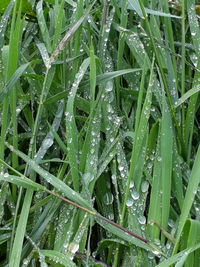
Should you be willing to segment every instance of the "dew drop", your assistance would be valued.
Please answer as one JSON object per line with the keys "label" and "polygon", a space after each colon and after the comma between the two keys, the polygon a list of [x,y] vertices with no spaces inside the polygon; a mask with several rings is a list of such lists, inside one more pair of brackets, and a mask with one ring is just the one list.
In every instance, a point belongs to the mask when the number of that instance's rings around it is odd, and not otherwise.
{"label": "dew drop", "polygon": [[134,186],[134,182],[132,181],[131,180],[129,188],[133,188]]}
{"label": "dew drop", "polygon": [[134,200],[138,200],[139,198],[139,193],[137,191],[133,191],[131,194],[131,195]]}
{"label": "dew drop", "polygon": [[148,191],[149,185],[148,181],[143,181],[141,185],[141,191],[144,193]]}
{"label": "dew drop", "polygon": [[143,225],[146,224],[146,217],[144,216],[139,216],[138,218],[138,222]]}
{"label": "dew drop", "polygon": [[133,199],[127,199],[126,203],[127,207],[131,207],[133,204]]}

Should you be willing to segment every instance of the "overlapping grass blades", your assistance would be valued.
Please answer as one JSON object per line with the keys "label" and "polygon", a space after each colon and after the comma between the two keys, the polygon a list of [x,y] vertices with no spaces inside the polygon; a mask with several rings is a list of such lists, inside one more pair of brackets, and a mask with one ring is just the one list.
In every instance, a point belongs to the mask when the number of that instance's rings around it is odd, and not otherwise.
{"label": "overlapping grass blades", "polygon": [[1,253],[0,266],[22,267],[37,266],[140,266],[148,267],[161,266],[198,266],[200,253],[198,232],[200,225],[199,165],[200,161],[199,138],[199,83],[200,79],[199,48],[200,38],[198,10],[198,3],[193,0],[175,2],[171,1],[114,0],[104,1],[41,0],[37,1],[18,0],[14,1],[0,1],[0,183],[1,187],[0,194],[0,249]]}

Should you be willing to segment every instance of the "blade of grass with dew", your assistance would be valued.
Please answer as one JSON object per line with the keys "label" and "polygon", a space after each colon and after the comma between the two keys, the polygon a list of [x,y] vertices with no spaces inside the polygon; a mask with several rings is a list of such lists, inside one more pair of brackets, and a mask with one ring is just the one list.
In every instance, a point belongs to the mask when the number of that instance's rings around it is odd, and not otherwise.
{"label": "blade of grass with dew", "polygon": [[[172,86],[172,87],[171,91],[175,90],[176,92],[177,93],[177,71],[175,55],[174,39],[173,35],[172,24],[172,20],[173,19],[164,17],[163,19],[165,26],[165,37],[167,41],[167,46],[169,45],[170,50],[170,54],[166,52],[169,56],[167,58],[169,69],[169,79],[175,79],[175,83]],[[169,4],[167,0],[163,0],[165,1],[162,1],[162,6],[163,10],[165,13],[169,13]],[[183,44],[184,46],[184,41]],[[176,94],[171,94],[174,95]],[[179,18],[181,18],[180,16]],[[182,58],[183,60],[183,57]],[[173,88],[174,87],[176,88]]]}
{"label": "blade of grass with dew", "polygon": [[[19,52],[19,48],[18,44],[20,43],[22,26],[22,21],[20,17],[21,15],[21,4],[17,1],[16,1],[13,12],[12,17],[11,29],[10,34],[9,49],[6,68],[5,78],[5,82],[9,82],[8,81],[14,73],[16,71],[18,62]],[[9,101],[8,97],[7,96],[3,104],[3,117],[1,131],[1,139],[0,148],[1,146],[0,154],[0,158],[4,159],[4,143],[6,138],[7,118],[9,103],[10,102],[11,112],[13,127],[13,144],[16,148],[17,146],[17,130],[16,109],[16,97],[17,95],[16,90],[13,90],[11,96],[11,100]],[[12,156],[12,160],[14,165],[16,166],[18,165],[18,161],[16,156]],[[18,14],[17,13],[17,5],[20,4],[20,8]],[[13,193],[15,196],[16,192],[16,189],[14,187],[13,189]],[[18,47],[17,51],[15,51],[15,47]]]}
{"label": "blade of grass with dew", "polygon": [[59,251],[63,253],[66,253],[66,249],[69,244],[74,232],[74,224],[75,216],[77,213],[77,209],[68,209],[70,208],[66,205],[63,205],[59,216],[59,223],[56,230],[56,235],[55,239],[54,246],[53,245],[55,251]]}
{"label": "blade of grass with dew", "polygon": [[[88,119],[87,118],[88,124],[86,121],[87,127],[86,133],[85,140],[82,147],[82,154],[80,160],[80,170],[83,175],[82,180],[82,185],[83,183],[81,195],[91,203],[91,197],[93,193],[93,190],[97,173],[97,166],[99,150],[100,145],[99,141],[100,141],[101,118],[100,114],[101,106],[101,93],[97,95],[97,99],[90,99],[91,105],[91,112]],[[87,228],[85,225],[85,230],[82,234],[82,239],[80,243],[80,249],[83,253],[86,242]],[[82,220],[83,216],[80,212],[77,226],[80,224],[80,220]],[[87,225],[89,222],[87,219]],[[90,61],[91,64],[91,58]]]}
{"label": "blade of grass with dew", "polygon": [[[84,171],[83,179],[84,185],[85,185],[83,189],[87,195],[89,194],[88,198],[92,197],[89,195],[92,194],[95,182],[97,178],[97,164],[99,155],[100,141],[100,135],[101,119],[99,115],[101,110],[98,106],[97,111],[97,112],[94,117],[92,123],[90,141],[88,145],[88,149],[87,153],[85,166]],[[89,191],[89,192],[86,191],[90,190]]]}
{"label": "blade of grass with dew", "polygon": [[69,198],[74,201],[90,209],[90,204],[85,200],[76,192],[73,190],[62,181],[58,179],[58,178],[46,171],[37,164],[36,164],[34,160],[31,159],[26,155],[18,150],[14,149],[13,147],[8,144],[7,144],[10,150],[17,154],[20,157],[36,172],[43,177],[46,181],[54,186],[59,191],[63,193]]}
{"label": "blade of grass with dew", "polygon": [[[200,222],[196,220],[188,219],[185,224],[183,231],[182,239],[181,244],[181,250],[183,250],[192,247],[197,244],[199,243],[200,239],[198,235],[198,234],[200,227]],[[192,266],[190,265],[195,266],[195,262],[199,261],[198,260],[199,254],[199,250],[198,250],[194,253],[195,252],[189,254],[188,256],[184,266],[187,267]]]}
{"label": "blade of grass with dew", "polygon": [[46,267],[47,265],[45,261],[45,258],[40,249],[38,245],[32,240],[30,236],[26,234],[26,238],[33,247],[38,254],[38,258],[41,265],[43,267],[43,266]]}
{"label": "blade of grass with dew", "polygon": [[65,267],[76,267],[76,264],[72,262],[70,258],[66,256],[67,255],[53,250],[41,250],[42,254],[45,256],[46,260],[49,264],[54,264],[55,262],[60,264]]}
{"label": "blade of grass with dew", "polygon": [[167,229],[169,213],[170,209],[171,187],[172,165],[172,161],[173,149],[172,151],[173,140],[172,123],[169,108],[167,105],[165,97],[163,92],[163,105],[162,110],[161,131],[161,140],[160,138],[161,146],[161,154],[162,162],[161,160],[162,174],[162,197],[161,195],[162,203],[162,221],[161,226],[165,229]]}
{"label": "blade of grass with dew", "polygon": [[161,196],[160,192],[162,191],[162,186],[160,176],[161,178],[161,159],[162,161],[160,150],[160,133],[157,141],[157,145],[155,158],[153,172],[153,178],[151,186],[150,205],[149,204],[148,219],[148,226],[147,231],[150,235],[153,240],[158,239],[159,239],[160,232],[159,228],[155,226],[154,221],[158,223],[159,224],[161,224],[161,209],[162,205]]}
{"label": "blade of grass with dew", "polygon": [[188,91],[181,97],[180,97],[176,103],[175,104],[175,108],[179,107],[180,105],[184,104],[184,103],[188,98],[192,97],[192,96],[200,91],[200,86],[198,85],[194,85],[194,87]]}
{"label": "blade of grass with dew", "polygon": [[[6,65],[5,82],[8,83],[12,76],[15,72],[17,68],[19,57],[19,50],[21,45],[22,31],[23,20],[21,18],[21,9],[22,5],[21,1],[16,1],[14,7],[12,15],[11,26],[8,50],[7,60]],[[7,116],[10,105],[11,115],[12,129],[13,133],[12,142],[13,145],[16,149],[18,146],[18,127],[16,107],[17,99],[17,86],[12,91],[9,97],[7,95],[3,104],[3,117],[1,131],[1,137],[2,137],[0,145],[1,148],[0,153],[0,158],[4,160],[6,133],[8,125]],[[13,167],[18,167],[18,159],[17,155],[12,155],[12,163]],[[15,185],[12,185],[12,197],[16,202],[17,196],[17,189]],[[10,246],[12,247],[12,243],[15,229],[15,224],[13,224],[13,229]],[[17,50],[15,49],[17,46]]]}
{"label": "blade of grass with dew", "polygon": [[69,150],[68,154],[71,170],[72,177],[74,188],[77,192],[79,189],[79,175],[77,162],[78,150],[78,140],[77,138],[78,134],[75,120],[74,107],[74,102],[78,87],[89,65],[89,60],[88,58],[84,60],[79,69],[79,72],[76,74],[75,79],[70,92],[69,95],[66,107],[65,115],[66,121],[66,127],[67,141]]}
{"label": "blade of grass with dew", "polygon": [[128,0],[129,7],[136,11],[138,15],[142,18],[143,18],[143,14],[140,6],[138,0],[132,0],[134,1]]}
{"label": "blade of grass with dew", "polygon": [[[33,241],[36,245],[43,235],[48,235],[49,238],[52,235],[50,231],[51,229],[50,227],[52,219],[58,209],[59,205],[55,205],[55,203],[60,203],[60,200],[58,199],[51,199],[53,200],[49,201],[47,205],[46,204],[41,214],[39,211],[34,213],[37,215],[37,218],[33,220],[32,221],[32,230],[29,234],[30,237],[32,241]],[[31,252],[32,248],[31,244],[28,242],[26,242],[23,247],[21,258],[23,259],[23,258],[27,257],[30,252]],[[44,231],[48,228],[47,227],[49,228],[48,231]]]}
{"label": "blade of grass with dew", "polygon": [[48,29],[44,15],[43,6],[43,0],[41,0],[37,3],[36,10],[37,14],[37,18],[41,33],[43,40],[47,49],[48,53],[50,53],[52,52],[52,48],[50,39],[50,35]]}
{"label": "blade of grass with dew", "polygon": [[[120,32],[119,39],[118,39],[117,64],[117,70],[118,70],[122,69],[123,65],[123,56],[125,44],[125,36],[123,32]],[[121,3],[122,4],[121,9],[120,23],[120,27],[126,28],[127,26],[128,16],[127,7],[128,1],[126,0],[122,0]],[[116,99],[118,106],[119,109],[120,107],[120,80],[118,77],[116,80]]]}
{"label": "blade of grass with dew", "polygon": [[[110,72],[106,72],[102,74],[98,75],[97,75],[96,79],[96,83],[97,85],[105,83],[113,79],[118,77],[129,73],[136,72],[140,71],[142,69],[124,69],[126,70],[122,70]],[[90,82],[86,81],[84,83],[83,81],[83,85],[82,83],[81,86],[85,86]]]}
{"label": "blade of grass with dew", "polygon": [[[121,215],[120,224],[123,225],[127,208],[127,202],[129,195],[130,185],[131,181],[134,181],[136,190],[139,191],[141,183],[141,177],[135,177],[134,174],[136,169],[136,165],[139,157],[142,152],[144,141],[147,136],[148,122],[150,114],[150,110],[152,99],[152,82],[153,76],[154,58],[151,66],[151,70],[149,84],[146,95],[142,110],[140,121],[137,131],[135,134],[135,141],[133,145],[131,157],[130,166],[127,183],[123,200],[122,211]],[[118,252],[115,258],[114,266],[118,266],[118,260],[119,254]]]}
{"label": "blade of grass with dew", "polygon": [[54,10],[54,18],[55,28],[53,40],[52,47],[53,51],[54,50],[58,44],[59,39],[60,41],[61,36],[64,17],[64,4],[65,0],[62,0],[61,3],[55,3]]}
{"label": "blade of grass with dew", "polygon": [[126,34],[126,42],[129,47],[131,51],[132,56],[134,56],[137,62],[141,68],[144,67],[144,60],[146,56],[146,67],[150,68],[151,65],[150,60],[146,52],[145,52],[143,43],[141,41],[137,32],[134,32],[130,34]]}
{"label": "blade of grass with dew", "polygon": [[7,197],[8,191],[8,186],[6,182],[2,182],[4,183],[1,183],[1,189],[0,196],[0,200],[2,204],[0,207],[0,223],[2,223],[2,221],[4,214],[5,210],[4,212],[4,205],[3,205],[5,202]]}
{"label": "blade of grass with dew", "polygon": [[200,156],[200,148],[199,146],[196,156],[192,170],[187,188],[184,201],[183,200],[183,204],[179,221],[179,225],[177,234],[176,239],[176,241],[173,253],[175,254],[177,252],[179,245],[181,234],[183,230],[184,226],[189,215],[190,210],[197,190],[200,182],[199,168]]}
{"label": "blade of grass with dew", "polygon": [[68,152],[67,148],[65,144],[54,129],[52,127],[48,122],[48,125],[52,134],[59,145],[59,146],[66,155],[68,154]]}
{"label": "blade of grass with dew", "polygon": [[[96,85],[100,85],[113,79],[119,76],[121,76],[129,73],[136,72],[140,71],[142,69],[128,69],[124,70],[116,71],[112,72],[108,72],[98,75],[97,74],[96,81]],[[63,91],[63,92],[56,94],[56,95],[49,98],[45,101],[45,104],[50,104],[64,98],[67,94],[66,91]],[[80,85],[80,89],[89,85],[89,80],[87,81],[83,81]],[[80,98],[79,95],[78,97],[77,95],[77,102]]]}
{"label": "blade of grass with dew", "polygon": [[[73,258],[75,255],[75,254],[79,249],[80,246],[81,248],[81,242],[84,237],[85,232],[87,233],[89,218],[88,214],[85,214],[81,220],[79,227],[74,237],[69,243],[66,249],[66,254],[69,258]],[[85,246],[85,241],[83,241],[84,243]],[[84,249],[83,251],[80,252],[84,252]]]}
{"label": "blade of grass with dew", "polygon": [[0,103],[4,101],[4,98],[14,90],[16,90],[15,86],[18,81],[23,74],[26,70],[30,64],[31,63],[28,63],[24,64],[17,68],[13,75],[11,77],[8,81],[6,86],[4,88],[0,93]]}
{"label": "blade of grass with dew", "polygon": [[124,232],[122,230],[118,229],[112,225],[106,222],[101,220],[102,219],[97,217],[96,220],[103,228],[110,232],[126,241],[131,243],[141,248],[143,248],[149,251],[151,251],[151,247],[137,239],[133,237],[128,235]]}
{"label": "blade of grass with dew", "polygon": [[90,108],[92,108],[94,103],[95,97],[96,80],[96,64],[95,59],[96,61],[94,47],[92,39],[91,38],[90,51]]}
{"label": "blade of grass with dew", "polygon": [[173,166],[172,171],[173,171],[172,178],[172,190],[174,190],[174,194],[176,195],[176,198],[178,202],[180,209],[182,208],[184,198],[183,185],[182,173],[181,166],[182,162],[178,153],[177,144],[176,146],[175,141],[174,139],[173,150],[173,163],[172,161]]}
{"label": "blade of grass with dew", "polygon": [[117,152],[116,147],[117,145],[116,144],[118,140],[118,138],[116,138],[116,141],[115,139],[112,145],[110,149],[109,147],[109,150],[102,151],[106,153],[106,158],[99,163],[98,171],[96,176],[95,178],[95,182],[98,179],[105,170],[109,164],[115,156]]}
{"label": "blade of grass with dew", "polygon": [[[185,127],[184,139],[185,145],[186,143],[185,149],[187,152],[187,161],[190,157],[191,153],[191,139],[193,132],[193,125],[195,113],[195,109],[197,101],[197,96],[199,95],[193,95],[190,99],[188,106],[187,113],[186,112]],[[188,17],[191,35],[192,41],[194,45],[196,54],[198,59],[197,68],[199,69],[200,64],[199,57],[199,46],[200,34],[197,17],[196,18],[195,5],[195,1],[191,0],[187,1],[187,7]],[[193,82],[195,83],[199,80],[200,76],[199,72],[195,72],[194,78]]]}
{"label": "blade of grass with dew", "polygon": [[[146,240],[142,238],[139,240],[135,237],[132,236],[131,232],[124,228],[123,229],[118,227],[118,225],[111,221],[103,217],[99,214],[94,212],[91,208],[87,210],[87,211],[96,216],[97,216],[96,220],[100,225],[106,229],[111,231],[112,233],[125,240],[134,244],[138,244],[141,247],[148,250],[152,248],[150,243]],[[40,190],[44,188],[42,186],[32,182],[30,179],[26,178],[26,179],[18,177],[14,176],[11,176],[10,179],[11,182],[15,182],[20,184],[21,185],[25,185],[25,187],[27,187],[29,182],[31,183],[28,185],[37,190],[39,189]],[[23,153],[15,150],[15,154],[16,153],[25,160],[27,160],[31,167],[42,176],[44,177],[43,172],[44,172],[41,167],[37,167],[37,166],[34,161],[27,159],[27,156],[24,156]],[[67,192],[68,197],[75,201],[79,203],[79,202],[83,204],[83,206],[86,206],[87,201],[86,203],[81,197],[77,197],[80,195],[78,193],[74,192],[72,195],[75,197],[71,197]],[[44,189],[47,191],[55,196],[56,196],[68,202],[68,200],[63,198],[63,197],[58,195],[53,192],[48,191],[50,190]],[[69,191],[63,189],[59,191],[65,192],[63,191]],[[9,177],[6,174],[6,178]],[[3,176],[3,179],[5,179],[5,176]],[[54,179],[57,180],[56,176]],[[25,182],[23,182],[23,179],[24,179]],[[73,202],[70,203],[73,204]],[[126,234],[129,233],[129,235]]]}
{"label": "blade of grass with dew", "polygon": [[[42,143],[38,151],[34,157],[35,162],[40,163],[43,158],[49,148],[53,145],[53,141],[54,137],[52,133],[50,132],[48,132],[46,136],[42,142]],[[57,113],[56,111],[55,117],[52,124],[52,128],[54,131],[55,132],[57,131],[60,125],[64,109],[64,101],[60,101],[59,105],[58,106]]]}
{"label": "blade of grass with dew", "polygon": [[36,41],[36,44],[39,50],[43,61],[45,66],[46,66],[47,69],[48,67],[48,63],[50,59],[49,60],[49,55],[46,47],[44,43],[41,43]]}
{"label": "blade of grass with dew", "polygon": [[86,164],[86,160],[89,149],[90,146],[89,146],[92,130],[92,123],[94,122],[95,125],[95,121],[94,119],[96,114],[96,110],[99,110],[100,108],[100,104],[101,100],[102,90],[100,90],[95,101],[92,105],[92,108],[90,108],[90,111],[88,119],[87,128],[87,129],[84,142],[82,146],[81,152],[80,163],[80,170],[83,174],[85,169]]}
{"label": "blade of grass with dew", "polygon": [[[135,140],[137,140],[133,147],[133,151],[134,155],[132,153],[131,165],[130,169],[130,173],[131,177],[128,179],[133,179],[136,184],[136,189],[139,190],[141,182],[141,177],[135,177],[133,178],[134,172],[135,167],[136,169],[136,159],[138,159],[138,156],[140,152],[141,154],[142,146],[144,141],[143,139],[145,134],[145,129],[147,129],[147,126],[150,114],[150,110],[152,101],[152,87],[153,75],[154,59],[152,62],[151,71],[150,75],[149,84],[146,95],[144,103],[142,109],[140,117],[140,122],[137,129],[136,128],[135,136]],[[128,184],[130,185],[130,180],[129,180]]]}
{"label": "blade of grass with dew", "polygon": [[143,2],[140,0],[138,0],[141,10],[142,10],[145,21],[144,21],[146,28],[146,32],[148,36],[150,39],[153,50],[155,54],[155,58],[157,62],[159,70],[165,90],[167,96],[167,100],[169,104],[170,110],[172,117],[174,123],[178,134],[179,140],[181,141],[180,129],[179,129],[177,120],[172,102],[172,98],[169,87],[168,88],[167,78],[164,72],[163,64],[163,60],[161,60],[162,53],[161,51],[157,49],[156,45],[149,20],[144,8]]}
{"label": "blade of grass with dew", "polygon": [[55,60],[59,53],[63,50],[65,45],[67,41],[69,41],[82,24],[88,15],[94,4],[95,4],[96,0],[95,0],[89,8],[89,9],[86,10],[85,15],[82,16],[69,30],[65,35],[56,48],[51,55],[49,63],[49,68],[53,62],[54,63]]}
{"label": "blade of grass with dew", "polygon": [[154,10],[146,8],[145,9],[146,13],[149,14],[162,17],[172,18],[181,19],[181,17],[179,16],[174,15],[169,13],[161,12],[163,11]]}
{"label": "blade of grass with dew", "polygon": [[[194,246],[178,253],[165,260],[161,263],[155,266],[158,267],[168,267],[173,264],[176,263],[181,262],[181,264],[183,264],[187,258],[189,254],[200,248],[200,244],[198,244]],[[178,266],[182,266],[184,265],[180,265]]]}
{"label": "blade of grass with dew", "polygon": [[[16,109],[18,133],[18,149],[34,161],[35,154],[37,158],[36,165],[46,173],[51,174],[70,188],[74,189],[68,155],[69,146],[65,144],[66,136],[66,119],[61,113],[57,119],[60,100],[66,105],[75,75],[85,59],[90,58],[88,67],[78,87],[73,103],[73,114],[77,132],[77,160],[81,200],[87,200],[89,210],[65,199],[65,194],[37,173],[22,158],[17,156],[20,164],[13,170],[12,153],[5,145],[2,171],[16,177],[18,185],[1,179],[2,188],[3,212],[1,232],[2,241],[0,265],[9,265],[9,249],[14,260],[12,267],[30,265],[62,265],[43,255],[42,250],[48,250],[66,254],[67,248],[71,244],[73,260],[77,266],[102,264],[118,266],[141,265],[145,267],[155,266],[163,262],[167,265],[173,258],[172,251],[176,234],[179,229],[179,218],[184,205],[184,199],[199,141],[199,105],[197,99],[200,95],[192,89],[197,88],[199,77],[198,55],[199,33],[196,12],[199,7],[194,0],[190,0],[178,5],[165,0],[160,3],[153,1],[132,1],[126,0],[98,1],[91,7],[93,1],[43,0],[41,22],[45,21],[52,54],[45,48],[49,55],[45,57],[37,47],[37,42],[46,44],[36,15],[34,20],[27,19],[27,13],[20,17],[17,6],[15,23],[21,17],[22,26],[19,58],[17,67],[30,63],[10,92],[17,89]],[[161,125],[166,118],[163,113],[163,83],[166,95],[166,104],[170,109],[169,116],[173,128],[172,135],[172,174],[171,197],[167,228],[163,230],[161,217],[165,207],[162,207],[162,161],[160,149],[161,136]],[[151,104],[149,118],[146,123],[141,144],[135,156],[134,178],[140,181],[137,186],[131,179],[126,210],[123,223],[126,229],[113,222],[119,223],[122,213],[124,194],[126,188],[132,149],[137,137],[137,129],[141,126],[142,114],[142,106],[145,101],[153,55],[157,54],[153,71]],[[179,251],[196,246],[199,217],[199,196],[197,187],[195,197],[191,203],[178,247]],[[17,68],[7,80],[6,73],[11,32],[11,12],[1,42],[3,46],[0,56],[3,68],[0,68],[0,93],[5,87]],[[0,127],[2,132],[2,121],[5,132],[5,140],[11,145],[13,137],[13,126],[10,109],[10,95],[8,91],[8,111],[1,115],[4,103],[0,102]],[[199,248],[195,252],[178,254],[181,258],[174,258],[178,267],[184,264],[198,265]],[[93,257],[97,250],[96,242],[106,239],[112,239],[119,234],[119,244],[111,241],[108,248],[104,246],[98,256],[98,261]],[[95,158],[93,167],[92,146],[94,138],[91,134],[93,130],[99,134],[95,141]],[[93,218],[92,224],[85,223],[83,232],[79,227],[85,216]],[[120,80],[118,105],[116,101],[117,92],[116,80]],[[96,217],[105,222],[104,229],[97,222],[93,223]],[[18,201],[12,197],[13,185],[17,190]],[[31,6],[36,10],[40,1],[31,1]],[[120,74],[117,66],[119,52],[121,61]],[[87,181],[91,180],[91,172],[96,178],[87,186]],[[81,235],[73,245],[74,238],[80,231]],[[126,26],[121,27],[122,18],[126,18]],[[124,46],[116,46],[124,37]],[[33,186],[32,182],[38,182],[40,190]],[[53,133],[52,129],[55,121],[59,121]],[[28,0],[16,0],[23,5]],[[140,244],[147,245],[149,250],[140,247]],[[29,180],[23,181],[23,175],[31,180],[29,186]],[[93,121],[98,118],[97,130]],[[130,236],[137,239],[127,242]],[[113,226],[109,231],[107,224]],[[127,241],[122,240],[124,233]],[[182,41],[172,43],[174,39]],[[155,249],[155,244],[162,252]],[[93,92],[91,98],[90,84]],[[164,257],[168,257],[169,261],[165,261]],[[84,212],[92,213],[94,217]],[[43,157],[41,161],[39,154]]]}
{"label": "blade of grass with dew", "polygon": [[[32,199],[33,193],[32,189],[31,191],[29,188],[26,192],[25,198],[24,200],[20,218],[18,224],[12,249],[9,261],[10,267],[14,266],[18,267],[20,263],[20,259],[23,242],[26,227],[28,218],[29,211]],[[46,98],[48,94],[52,81],[52,80],[54,76],[55,70],[52,66],[52,68],[46,72],[42,91],[40,97],[40,102],[37,113],[34,126],[32,135],[29,146],[29,156],[32,156],[34,154],[36,139],[36,134],[37,134],[41,118],[41,116],[43,112],[43,102]],[[27,165],[27,167],[25,170],[25,176],[28,172],[28,176],[29,174],[34,181],[35,178],[35,173],[31,172],[30,174],[30,170]],[[19,195],[18,202],[19,204],[21,197],[21,193]],[[17,210],[16,213],[17,215]]]}
{"label": "blade of grass with dew", "polygon": [[4,41],[5,33],[6,29],[8,24],[9,18],[10,15],[14,5],[14,1],[10,1],[10,2],[1,18],[0,25],[0,50],[2,49]]}
{"label": "blade of grass with dew", "polygon": [[3,173],[5,174],[0,174],[0,180],[2,181],[6,181],[14,184],[18,186],[21,186],[27,189],[30,189],[38,191],[42,190],[43,192],[44,188],[44,187],[40,185],[25,177],[21,177],[13,175],[9,175],[8,173]]}
{"label": "blade of grass with dew", "polygon": [[[82,27],[82,23],[79,28],[77,30],[74,35],[73,42],[73,55],[76,56],[78,55],[80,50],[81,44]],[[82,0],[80,0],[77,6],[76,7],[74,16],[76,21],[80,20],[84,13],[84,11],[83,7],[84,1]],[[75,76],[79,69],[79,65],[80,59],[77,59],[77,60],[73,62],[72,78],[74,81],[75,77]]]}
{"label": "blade of grass with dew", "polygon": [[[185,39],[185,34],[186,30],[185,25],[186,16],[185,12],[186,10],[185,5],[185,1],[183,1],[182,4],[182,25],[181,29],[182,33],[182,44],[181,55],[182,59],[181,60],[181,68],[182,72],[181,79],[181,96],[182,98],[185,93],[185,84],[186,68],[185,64],[186,58]],[[184,130],[185,124],[185,108],[186,107],[182,106],[181,114],[182,118],[183,137],[183,141],[184,139],[184,134],[185,128]],[[177,101],[178,102],[177,100],[175,103],[175,105]]]}

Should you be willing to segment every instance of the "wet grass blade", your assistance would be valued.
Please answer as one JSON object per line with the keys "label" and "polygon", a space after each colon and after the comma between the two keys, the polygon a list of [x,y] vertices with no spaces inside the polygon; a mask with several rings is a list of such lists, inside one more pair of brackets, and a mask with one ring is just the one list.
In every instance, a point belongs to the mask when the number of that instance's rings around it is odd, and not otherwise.
{"label": "wet grass blade", "polygon": [[176,253],[178,249],[181,235],[182,232],[187,219],[188,218],[191,207],[200,182],[199,167],[200,169],[199,161],[200,163],[200,148],[199,146],[197,153],[192,170],[187,188],[184,201],[183,204],[179,221],[179,225],[177,234],[176,239],[176,241],[174,249],[174,253]]}

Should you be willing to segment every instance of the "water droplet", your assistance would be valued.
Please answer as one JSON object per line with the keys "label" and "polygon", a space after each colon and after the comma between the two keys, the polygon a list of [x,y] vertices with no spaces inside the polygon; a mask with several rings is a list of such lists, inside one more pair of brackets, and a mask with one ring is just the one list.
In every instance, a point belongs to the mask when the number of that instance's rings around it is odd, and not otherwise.
{"label": "water droplet", "polygon": [[157,256],[158,255],[160,254],[158,250],[152,250],[152,253]]}
{"label": "water droplet", "polygon": [[137,191],[133,191],[132,193],[131,191],[131,195],[134,200],[138,200],[139,198],[139,193]]}
{"label": "water droplet", "polygon": [[148,191],[149,185],[148,181],[143,181],[141,185],[141,191],[144,193]]}
{"label": "water droplet", "polygon": [[157,157],[157,161],[161,162],[160,161],[163,159],[161,157]]}
{"label": "water droplet", "polygon": [[105,194],[103,198],[104,203],[107,205],[108,205],[112,204],[114,199],[112,194],[109,192]]}
{"label": "water droplet", "polygon": [[70,245],[69,243],[68,249],[71,253],[75,254],[78,250],[79,248],[79,244],[75,244],[71,243]]}
{"label": "water droplet", "polygon": [[131,180],[129,188],[133,188],[134,186],[134,182],[132,181]]}
{"label": "water droplet", "polygon": [[126,203],[127,207],[131,207],[133,204],[133,199],[127,199]]}
{"label": "water droplet", "polygon": [[118,167],[119,171],[123,171],[124,169],[124,167],[122,166],[120,166]]}
{"label": "water droplet", "polygon": [[139,216],[138,218],[138,222],[143,225],[144,224],[146,224],[146,217],[144,216]]}

